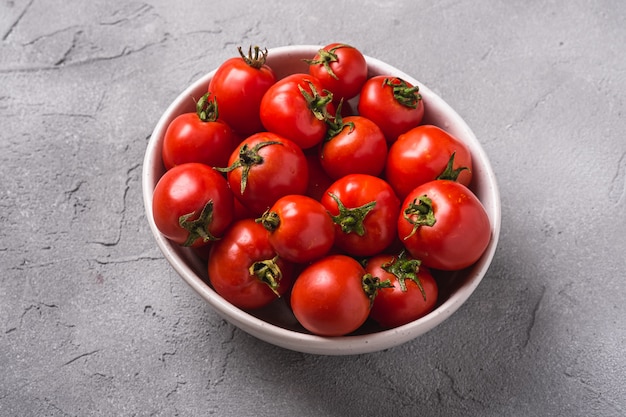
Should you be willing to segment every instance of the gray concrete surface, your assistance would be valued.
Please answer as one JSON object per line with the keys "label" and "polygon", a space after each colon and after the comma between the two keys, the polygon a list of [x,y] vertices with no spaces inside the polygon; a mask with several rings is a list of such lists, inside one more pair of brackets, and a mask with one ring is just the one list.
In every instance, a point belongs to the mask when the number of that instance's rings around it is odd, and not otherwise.
{"label": "gray concrete surface", "polygon": [[[0,8],[0,416],[626,416],[626,283],[626,3],[619,1],[394,1],[294,2],[128,1],[2,0]],[[259,341],[221,320],[174,272],[160,254],[148,230],[141,198],[140,174],[145,146],[159,115],[184,87],[234,54],[237,45],[325,44],[334,41],[347,42],[414,75],[446,99],[470,124],[489,155],[499,179],[503,206],[503,229],[494,264],[474,295],[451,319],[419,339],[385,352],[351,357],[321,357],[286,351]]]}

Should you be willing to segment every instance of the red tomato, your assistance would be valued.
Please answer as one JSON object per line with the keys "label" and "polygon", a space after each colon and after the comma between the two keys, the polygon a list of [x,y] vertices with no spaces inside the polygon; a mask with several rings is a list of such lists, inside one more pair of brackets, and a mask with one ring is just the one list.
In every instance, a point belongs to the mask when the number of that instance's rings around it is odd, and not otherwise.
{"label": "red tomato", "polygon": [[419,92],[419,88],[397,77],[376,76],[369,79],[364,85],[361,91],[358,104],[358,111],[360,115],[371,120],[380,127],[389,143],[395,142],[399,135],[419,125],[424,115],[424,104]]}
{"label": "red tomato", "polygon": [[211,166],[223,166],[227,163],[228,159],[240,140],[228,125],[218,119],[219,114],[217,101],[209,98],[208,92],[197,102],[196,113],[184,113],[175,118],[169,125],[164,136],[162,152],[162,156],[165,168],[170,169],[174,166],[189,162],[199,162]]}
{"label": "red tomato", "polygon": [[297,143],[301,148],[305,149],[315,146],[323,140],[327,130],[326,120],[329,116],[329,105],[333,96],[324,92],[319,80],[307,74],[293,74],[276,82],[267,92],[262,99],[260,111],[260,117],[264,126],[268,131],[276,133]]}
{"label": "red tomato", "polygon": [[369,317],[379,323],[382,327],[389,328],[397,327],[418,319],[431,312],[437,303],[438,293],[438,287],[434,278],[428,269],[420,265],[420,260],[408,258],[403,253],[398,256],[384,254],[375,256],[367,261],[366,271],[372,275],[379,278],[381,282],[389,280],[391,286],[378,288]]}
{"label": "red tomato", "polygon": [[261,51],[259,47],[254,47],[254,55],[251,47],[246,57],[239,46],[240,57],[234,57],[225,61],[216,71],[209,84],[208,91],[219,99],[220,111],[220,116],[231,128],[244,137],[264,130],[259,116],[260,104],[263,96],[270,87],[277,81],[272,69],[265,64],[267,56],[267,50]]}
{"label": "red tomato", "polygon": [[392,243],[396,237],[397,220],[400,208],[400,202],[393,191],[390,185],[380,178],[363,174],[351,174],[340,179],[333,183],[322,198],[321,202],[332,216],[335,223],[335,245],[346,253],[356,256],[369,256],[379,253]]}
{"label": "red tomato", "polygon": [[309,181],[306,193],[309,196],[319,201],[322,197],[327,189],[334,181],[332,178],[330,178],[321,165],[319,153],[317,148],[313,148],[305,152],[307,161],[309,176]]}
{"label": "red tomato", "polygon": [[348,100],[358,95],[367,78],[368,72],[367,64],[364,56],[359,50],[349,45],[338,43],[332,43],[319,50],[313,59],[305,61],[309,64],[309,73],[313,76],[319,79],[323,87],[333,93],[333,100],[338,103],[341,99]]}
{"label": "red tomato", "polygon": [[281,197],[290,194],[304,194],[308,185],[308,169],[305,156],[301,148],[290,140],[270,132],[263,132],[251,136],[241,142],[240,146],[232,154],[229,160],[229,167],[219,170],[226,172],[229,184],[236,198],[255,216],[260,215]]}
{"label": "red tomato", "polygon": [[469,148],[465,144],[442,129],[432,125],[421,125],[399,136],[398,140],[390,146],[385,169],[385,177],[395,191],[399,198],[403,199],[417,186],[436,179],[448,179],[455,180],[464,185],[469,186],[472,178],[472,158]]}
{"label": "red tomato", "polygon": [[335,234],[333,221],[323,205],[319,202],[309,197],[302,195],[289,195],[280,198],[259,220],[269,232],[269,242],[280,257],[293,262],[304,263],[318,259],[327,254],[333,246]]}
{"label": "red tomato", "polygon": [[200,163],[186,163],[175,167],[165,172],[156,185],[153,196],[153,213],[156,226],[165,237],[179,244],[196,247],[204,245],[220,237],[231,223],[233,216],[233,196],[224,177],[210,167]]}
{"label": "red tomato", "polygon": [[476,262],[484,252],[491,238],[491,230],[488,216],[481,202],[467,187],[457,182],[449,180],[436,180],[418,186],[404,200],[398,220],[398,235],[411,255],[421,260],[423,265],[440,270],[459,270],[469,266]]}
{"label": "red tomato", "polygon": [[235,198],[234,197],[233,221],[238,220],[240,220],[248,218],[253,218],[254,220],[255,214],[248,209],[239,199]]}
{"label": "red tomato", "polygon": [[242,309],[253,309],[264,307],[284,294],[290,289],[294,278],[294,268],[292,264],[278,257],[268,241],[268,235],[265,229],[253,219],[245,219],[233,223],[221,240],[214,243],[211,250],[208,262],[208,273],[210,282],[216,292],[229,302]]}
{"label": "red tomato", "polygon": [[305,269],[297,278],[293,286],[291,296],[291,305],[294,315],[302,326],[314,334],[324,336],[341,336],[352,332],[359,328],[367,319],[370,309],[370,295],[366,291],[372,278],[365,271],[359,262],[352,258],[344,255],[330,255],[317,261]]}
{"label": "red tomato", "polygon": [[350,116],[343,118],[338,113],[335,122],[331,123],[328,137],[321,147],[320,155],[321,165],[331,178],[338,179],[349,174],[359,173],[379,176],[384,170],[388,148],[384,134],[375,123],[361,116]]}

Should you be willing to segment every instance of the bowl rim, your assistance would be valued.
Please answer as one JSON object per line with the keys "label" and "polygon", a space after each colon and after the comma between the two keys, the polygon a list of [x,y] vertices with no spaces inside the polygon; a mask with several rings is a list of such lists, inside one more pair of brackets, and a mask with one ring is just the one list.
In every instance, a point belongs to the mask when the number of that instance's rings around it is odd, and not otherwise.
{"label": "bowl rim", "polygon": [[[485,205],[490,218],[492,230],[491,241],[479,261],[471,267],[473,278],[469,279],[454,293],[426,316],[402,326],[373,333],[329,338],[287,329],[265,321],[232,305],[218,294],[198,276],[195,269],[202,266],[191,257],[181,256],[181,248],[169,241],[159,232],[153,219],[152,204],[153,189],[158,179],[154,174],[159,168],[160,161],[156,162],[155,157],[161,153],[158,147],[162,135],[179,108],[184,107],[193,92],[208,84],[216,70],[211,71],[199,78],[180,93],[160,117],[150,137],[143,160],[142,175],[142,191],[146,217],[157,245],[168,262],[187,284],[197,293],[225,320],[263,341],[288,349],[306,353],[326,355],[346,355],[368,353],[387,349],[402,344],[427,332],[440,324],[460,308],[471,295],[482,280],[494,257],[500,233],[501,223],[500,196],[496,178],[487,155],[471,129],[458,113],[440,97],[416,79],[400,70],[378,59],[364,55],[371,71],[392,74],[419,86],[421,94],[428,98],[428,106],[435,106],[450,116],[455,126],[463,131],[463,140],[470,143],[473,158],[478,159],[488,181],[488,191],[489,201]],[[302,55],[312,56],[323,46],[315,45],[291,45],[268,49],[268,64],[277,59],[287,59]]]}

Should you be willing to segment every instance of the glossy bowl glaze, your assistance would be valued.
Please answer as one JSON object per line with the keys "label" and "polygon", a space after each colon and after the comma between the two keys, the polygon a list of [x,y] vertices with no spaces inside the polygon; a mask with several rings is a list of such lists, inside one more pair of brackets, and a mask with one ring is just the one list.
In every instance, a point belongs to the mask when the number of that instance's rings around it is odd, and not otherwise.
{"label": "glossy bowl glaze", "polygon": [[[144,159],[142,176],[143,196],[147,218],[157,244],[167,260],[187,284],[191,286],[213,309],[227,321],[248,333],[264,341],[284,348],[307,353],[330,355],[350,355],[384,350],[404,343],[417,337],[434,328],[453,314],[472,294],[486,273],[493,258],[499,237],[501,220],[500,199],[497,182],[486,154],[469,126],[447,103],[425,86],[409,75],[375,58],[366,57],[370,76],[381,75],[393,75],[419,86],[425,105],[425,115],[422,124],[434,124],[444,129],[467,144],[471,150],[473,161],[473,178],[471,187],[486,208],[491,224],[491,242],[482,256],[473,266],[461,271],[441,275],[438,280],[440,296],[436,308],[429,314],[415,321],[394,329],[382,330],[370,324],[364,326],[354,334],[341,337],[320,337],[307,333],[297,322],[284,301],[279,300],[268,307],[255,312],[246,312],[232,305],[215,292],[209,285],[205,263],[192,250],[178,246],[161,235],[153,221],[152,206],[153,190],[164,169],[161,159],[161,147],[167,126],[178,114],[195,111],[192,98],[199,98],[206,92],[214,71],[207,74],[184,90],[167,109],[158,122],[149,140]],[[312,45],[300,45],[274,48],[269,50],[267,64],[272,67],[278,79],[295,72],[307,72],[307,64],[302,60],[314,56],[320,46]]]}

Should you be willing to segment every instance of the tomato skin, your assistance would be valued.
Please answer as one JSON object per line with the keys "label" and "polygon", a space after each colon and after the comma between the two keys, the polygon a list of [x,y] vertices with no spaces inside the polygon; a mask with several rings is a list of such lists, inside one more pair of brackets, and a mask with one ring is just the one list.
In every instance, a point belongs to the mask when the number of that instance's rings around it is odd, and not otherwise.
{"label": "tomato skin", "polygon": [[226,122],[232,129],[244,137],[264,130],[259,115],[260,104],[264,94],[276,81],[276,77],[272,69],[263,63],[258,69],[249,64],[240,56],[231,58],[223,62],[216,71],[208,86],[208,91],[219,100],[219,108],[220,118]]}
{"label": "tomato skin", "polygon": [[305,152],[309,175],[309,181],[306,193],[304,193],[318,201],[320,201],[326,190],[334,181],[326,172],[323,168],[320,160],[318,148],[311,148]]}
{"label": "tomato skin", "polygon": [[276,264],[280,270],[281,276],[277,283],[276,294],[269,286],[250,272],[249,268],[256,262],[261,262],[274,259],[277,255],[269,243],[266,230],[252,219],[245,219],[233,223],[221,240],[213,243],[208,261],[208,273],[210,282],[216,292],[229,302],[242,309],[257,309],[267,305],[286,293],[291,287],[294,277],[294,265],[280,258],[276,258]]}
{"label": "tomato skin", "polygon": [[241,159],[240,151],[245,146],[251,149],[260,144],[268,142],[279,142],[261,147],[258,151],[261,161],[251,166],[247,176],[247,182],[243,191],[241,192],[244,169],[240,167],[230,170],[227,174],[228,182],[236,198],[255,216],[259,216],[277,200],[281,197],[290,194],[304,194],[308,185],[308,168],[305,155],[300,147],[290,140],[270,132],[262,132],[253,135],[243,140],[240,145],[231,155],[229,162],[230,167]]}
{"label": "tomato skin", "polygon": [[431,125],[420,125],[399,136],[397,141],[392,144],[389,150],[385,171],[385,178],[394,189],[399,198],[403,199],[416,187],[422,184],[436,179],[445,169],[453,153],[454,157],[453,169],[468,168],[460,171],[456,181],[466,186],[470,184],[472,177],[472,158],[468,146],[441,128]]}
{"label": "tomato skin", "polygon": [[321,165],[329,176],[334,179],[338,179],[349,174],[359,173],[379,176],[384,170],[388,148],[384,134],[376,124],[368,119],[360,116],[349,116],[342,119],[344,126],[341,132],[324,142],[321,146],[320,157]]}
{"label": "tomato skin", "polygon": [[224,166],[227,162],[230,155],[240,141],[238,137],[227,124],[221,121],[202,121],[196,113],[184,113],[175,118],[168,127],[164,136],[162,155],[164,166],[168,170],[177,165],[189,162],[200,162],[212,167],[217,166]]}
{"label": "tomato skin", "polygon": [[359,262],[352,258],[344,255],[330,255],[319,260],[307,267],[298,277],[293,286],[291,294],[291,306],[294,314],[301,325],[312,333],[322,336],[341,336],[352,332],[359,328],[367,319],[370,309],[370,300],[363,288],[362,281],[365,271]]}
{"label": "tomato skin", "polygon": [[320,258],[327,254],[334,244],[335,233],[333,221],[323,205],[319,202],[310,197],[302,195],[288,195],[278,199],[274,205],[261,218],[262,223],[269,231],[269,242],[279,256],[290,261],[300,263],[310,262]]}
{"label": "tomato skin", "polygon": [[[174,167],[166,172],[159,180],[154,190],[152,207],[155,224],[161,233],[170,240],[181,245],[185,243],[190,236],[190,232],[181,227],[179,223],[179,217],[193,213],[189,220],[197,219],[205,206],[209,201],[213,201],[213,213],[211,223],[203,230],[214,237],[219,238],[231,223],[233,216],[233,195],[222,175],[207,165],[199,163],[187,163]],[[210,242],[199,237],[189,246],[196,247],[206,245]]]}
{"label": "tomato skin", "polygon": [[[422,265],[432,268],[443,270],[459,270],[470,266],[478,260],[488,245],[491,237],[491,231],[489,218],[480,200],[466,187],[458,182],[447,180],[435,180],[416,187],[404,200],[398,220],[398,235],[411,255],[422,261]],[[423,196],[428,197],[432,203],[432,211],[436,220],[432,226],[422,225],[415,229],[409,220],[415,220],[415,215],[405,215],[406,211],[414,201]]]}
{"label": "tomato skin", "polygon": [[[324,120],[319,120],[311,109],[299,87],[305,89],[309,94],[313,94],[311,84],[320,95],[325,96],[319,80],[307,74],[296,73],[288,76],[276,82],[266,93],[261,101],[260,116],[263,126],[269,131],[280,135],[293,141],[303,149],[308,149],[320,143],[326,134],[327,126]],[[325,104],[319,111],[323,113],[327,113],[329,104]]]}
{"label": "tomato skin", "polygon": [[[341,99],[348,100],[358,95],[367,78],[368,72],[367,64],[364,56],[358,49],[346,44],[336,43],[332,43],[322,48],[323,53],[320,50],[310,62],[309,70],[309,74],[319,79],[323,87],[333,93],[333,99],[337,104]],[[331,71],[323,64],[324,60],[322,54],[330,57],[329,53],[334,54],[336,59],[327,63]]]}
{"label": "tomato skin", "polygon": [[431,272],[425,266],[419,266],[416,275],[424,291],[424,294],[414,279],[404,279],[406,291],[402,290],[398,276],[382,268],[398,260],[397,256],[389,254],[380,254],[369,259],[365,268],[367,272],[383,281],[389,280],[392,286],[387,288],[379,288],[374,300],[370,314],[371,318],[385,328],[394,328],[418,319],[424,316],[433,310],[437,302],[438,294],[438,286]]}
{"label": "tomato skin", "polygon": [[356,256],[369,256],[379,253],[391,244],[397,237],[397,221],[400,208],[400,202],[390,185],[380,178],[364,174],[352,174],[341,178],[333,183],[322,198],[321,202],[332,216],[338,216],[340,212],[339,204],[331,195],[336,196],[347,209],[354,209],[375,201],[374,207],[365,216],[362,222],[364,234],[360,237],[356,231],[344,232],[341,225],[335,221],[335,246],[339,248],[346,253]]}
{"label": "tomato skin", "polygon": [[[401,104],[394,96],[393,87],[384,82],[387,78],[393,85],[398,85],[404,81],[396,77],[391,77],[380,75],[368,79],[361,89],[358,105],[358,111],[360,115],[369,119],[378,125],[383,132],[389,144],[395,142],[399,135],[417,126],[421,123],[424,113],[424,104],[420,94],[416,92],[414,94],[417,100],[415,108],[408,107]],[[411,84],[406,82],[408,87],[415,87]]]}
{"label": "tomato skin", "polygon": [[250,218],[254,218],[255,214],[249,210],[249,208],[244,205],[238,198],[234,198],[233,221],[245,219]]}

